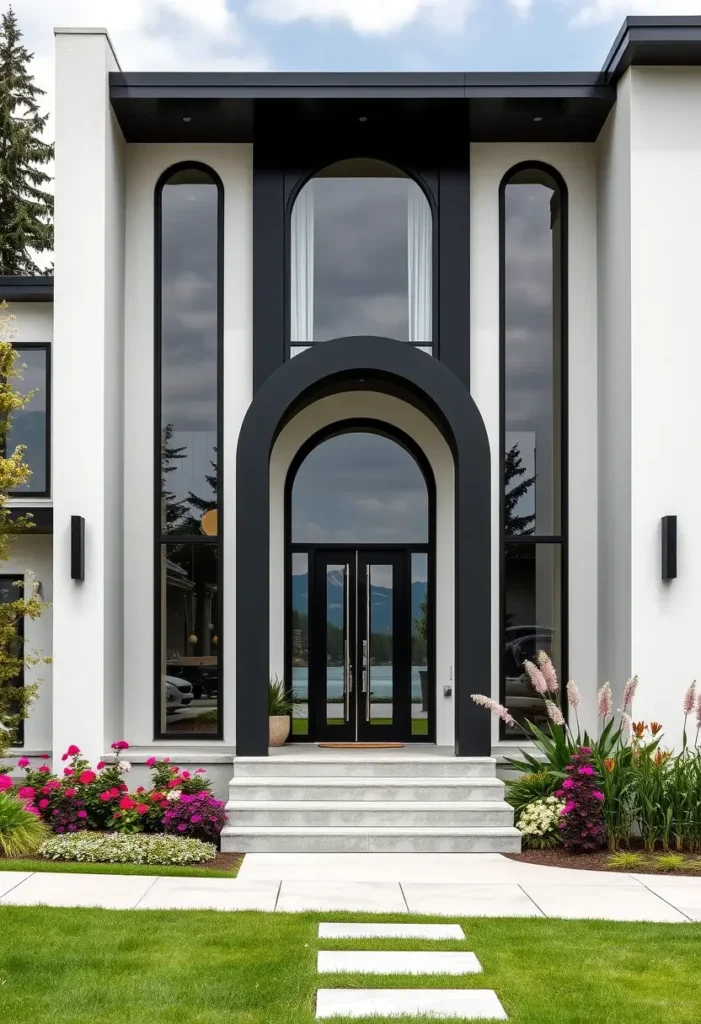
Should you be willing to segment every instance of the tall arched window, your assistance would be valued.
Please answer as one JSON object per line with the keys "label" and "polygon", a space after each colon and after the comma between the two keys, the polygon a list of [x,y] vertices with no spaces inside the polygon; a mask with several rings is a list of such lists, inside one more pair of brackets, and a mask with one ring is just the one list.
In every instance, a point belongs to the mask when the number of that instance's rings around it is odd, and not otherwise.
{"label": "tall arched window", "polygon": [[501,265],[502,461],[502,625],[501,696],[516,718],[542,719],[542,702],[534,693],[524,670],[524,660],[535,658],[541,649],[550,654],[561,678],[567,672],[566,617],[566,482],[565,477],[566,407],[567,276],[566,272],[567,188],[556,170],[531,162],[512,169],[502,182],[500,200]]}
{"label": "tall arched window", "polygon": [[430,351],[433,335],[433,220],[430,204],[420,185],[399,168],[376,159],[354,158],[328,165],[304,185],[293,204],[290,226],[290,328],[291,356],[312,344],[343,336],[376,335],[411,342]]}
{"label": "tall arched window", "polygon": [[221,573],[220,540],[222,429],[221,421],[223,186],[214,172],[203,164],[183,163],[169,169],[158,182],[155,195],[156,220],[155,369],[156,401],[156,504],[155,508],[156,580],[155,637],[156,660],[155,738],[176,735],[196,739],[221,737]]}

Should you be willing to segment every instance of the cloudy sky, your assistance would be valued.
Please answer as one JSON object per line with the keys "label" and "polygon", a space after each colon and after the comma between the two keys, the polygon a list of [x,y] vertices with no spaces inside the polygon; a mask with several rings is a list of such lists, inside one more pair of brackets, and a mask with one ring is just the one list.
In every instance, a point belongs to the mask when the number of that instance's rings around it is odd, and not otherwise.
{"label": "cloudy sky", "polygon": [[14,5],[29,46],[37,55],[36,73],[44,87],[52,86],[53,25],[107,26],[124,69],[131,70],[418,70],[598,70],[625,14],[701,14],[699,0],[193,0],[15,0]]}

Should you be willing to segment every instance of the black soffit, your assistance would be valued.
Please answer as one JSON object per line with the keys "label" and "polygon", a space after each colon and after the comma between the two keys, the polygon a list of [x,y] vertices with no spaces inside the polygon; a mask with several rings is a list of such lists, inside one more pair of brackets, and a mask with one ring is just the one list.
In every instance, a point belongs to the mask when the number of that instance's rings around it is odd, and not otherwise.
{"label": "black soffit", "polygon": [[599,73],[110,73],[110,98],[127,142],[250,142],[255,140],[257,115],[264,113],[265,134],[275,129],[276,113],[284,130],[312,123],[345,132],[363,116],[368,132],[391,125],[398,134],[404,128],[430,136],[462,119],[472,141],[594,141],[616,100],[616,82],[631,65],[688,66],[701,65],[701,17],[630,17],[625,21]]}

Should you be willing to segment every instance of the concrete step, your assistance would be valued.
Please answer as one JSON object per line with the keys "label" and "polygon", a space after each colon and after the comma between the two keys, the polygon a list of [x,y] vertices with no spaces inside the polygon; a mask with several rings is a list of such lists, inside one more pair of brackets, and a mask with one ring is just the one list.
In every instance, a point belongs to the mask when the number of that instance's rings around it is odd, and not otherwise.
{"label": "concrete step", "polygon": [[235,778],[302,777],[308,779],[317,777],[384,778],[418,778],[422,779],[443,778],[483,778],[496,776],[496,759],[491,757],[479,758],[458,758],[454,756],[431,755],[406,757],[370,755],[365,751],[354,752],[349,755],[336,751],[318,750],[311,754],[277,754],[265,757],[234,757],[233,772]]}
{"label": "concrete step", "polygon": [[247,800],[280,801],[339,801],[343,800],[377,802],[390,800],[413,801],[473,802],[503,800],[505,787],[500,779],[486,777],[452,778],[374,777],[358,780],[352,777],[325,777],[302,778],[298,776],[242,777],[235,776],[231,781],[229,789],[230,800],[238,802]]}
{"label": "concrete step", "polygon": [[367,826],[291,828],[229,825],[221,832],[221,844],[223,852],[439,852],[500,853],[521,852],[521,833],[514,827],[376,827]]}
{"label": "concrete step", "polygon": [[436,801],[429,802],[392,800],[379,802],[361,801],[288,801],[229,801],[226,806],[229,823],[234,827],[242,825],[264,827],[272,826],[299,827],[389,826],[430,827],[477,826],[485,827],[513,825],[513,809],[504,802],[467,802],[463,803]]}

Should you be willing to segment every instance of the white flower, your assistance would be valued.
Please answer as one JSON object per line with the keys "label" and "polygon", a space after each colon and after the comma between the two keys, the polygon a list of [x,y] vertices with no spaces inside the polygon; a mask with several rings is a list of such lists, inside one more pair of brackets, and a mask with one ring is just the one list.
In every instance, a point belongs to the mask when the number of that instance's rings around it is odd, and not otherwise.
{"label": "white flower", "polygon": [[524,835],[544,836],[556,830],[561,811],[566,804],[553,796],[534,801],[526,806],[522,811],[516,826]]}
{"label": "white flower", "polygon": [[119,770],[123,773],[127,773],[132,770],[132,766],[130,762],[125,760],[123,760],[118,763]]}
{"label": "white flower", "polygon": [[180,799],[182,792],[181,790],[173,789],[168,793],[167,798],[168,801],[176,801]]}

